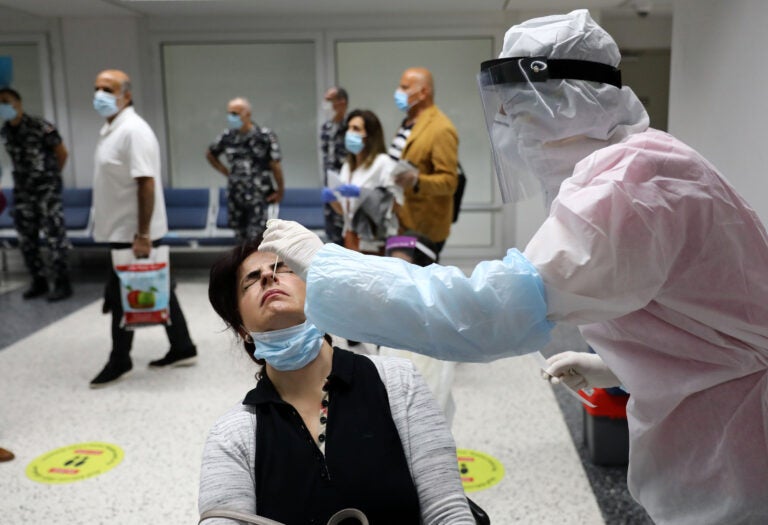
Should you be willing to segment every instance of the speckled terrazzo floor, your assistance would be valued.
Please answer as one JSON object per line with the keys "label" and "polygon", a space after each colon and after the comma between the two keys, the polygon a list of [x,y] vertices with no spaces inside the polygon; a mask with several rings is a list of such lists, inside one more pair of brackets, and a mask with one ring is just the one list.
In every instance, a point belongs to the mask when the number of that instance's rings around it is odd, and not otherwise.
{"label": "speckled terrazzo floor", "polygon": [[[4,274],[0,283],[0,445],[13,450],[17,459],[0,465],[0,524],[91,524],[197,523],[197,488],[201,448],[210,424],[253,386],[253,368],[236,347],[207,303],[207,268],[179,272],[177,292],[200,355],[197,367],[164,370],[148,370],[147,362],[165,354],[168,344],[162,328],[144,329],[136,334],[133,353],[134,369],[126,379],[104,389],[90,390],[87,384],[105,363],[109,347],[108,318],[100,313],[101,278],[88,271],[77,277],[74,299],[57,305],[20,300],[24,276]],[[459,365],[453,392],[457,406],[453,429],[458,447],[489,454],[504,464],[505,476],[497,485],[469,495],[489,513],[494,524],[640,525],[648,522],[626,492],[622,469],[602,469],[589,465],[580,442],[580,408],[538,378],[536,363],[529,357],[505,359],[489,365]],[[92,441],[114,443],[125,451],[125,460],[110,472],[71,484],[47,485],[28,480],[24,472],[29,461],[57,447]]]}

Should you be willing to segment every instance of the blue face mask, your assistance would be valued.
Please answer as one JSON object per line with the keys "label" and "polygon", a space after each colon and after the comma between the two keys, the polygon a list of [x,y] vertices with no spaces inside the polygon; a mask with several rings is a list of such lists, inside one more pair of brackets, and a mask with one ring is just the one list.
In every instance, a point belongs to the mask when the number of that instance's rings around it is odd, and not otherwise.
{"label": "blue face mask", "polygon": [[94,109],[98,112],[100,116],[107,118],[113,116],[118,113],[119,109],[117,104],[115,95],[101,90],[99,90],[94,93],[93,104]]}
{"label": "blue face mask", "polygon": [[394,93],[394,98],[395,104],[400,111],[407,112],[410,107],[408,100],[409,96],[406,92],[398,88]]}
{"label": "blue face mask", "polygon": [[15,108],[10,104],[4,103],[0,103],[0,119],[5,120],[14,120],[18,114]]}
{"label": "blue face mask", "polygon": [[227,113],[227,125],[229,129],[239,129],[243,126],[243,122],[240,116],[237,114]]}
{"label": "blue face mask", "polygon": [[258,359],[263,359],[274,368],[281,371],[288,371],[301,369],[312,361],[318,356],[324,340],[323,335],[315,326],[308,321],[289,328],[265,332],[250,332],[256,347],[253,355]]}
{"label": "blue face mask", "polygon": [[359,133],[352,131],[347,131],[345,135],[345,149],[353,154],[357,154],[361,152],[364,148],[364,137]]}

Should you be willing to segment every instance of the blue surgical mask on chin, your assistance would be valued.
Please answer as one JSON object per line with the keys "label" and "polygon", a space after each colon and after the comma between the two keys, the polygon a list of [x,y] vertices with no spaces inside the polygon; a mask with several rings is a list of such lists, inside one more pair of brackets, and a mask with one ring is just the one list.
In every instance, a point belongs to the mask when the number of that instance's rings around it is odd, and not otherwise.
{"label": "blue surgical mask on chin", "polygon": [[116,95],[99,90],[94,93],[93,104],[94,109],[98,112],[101,117],[108,118],[120,112],[116,101],[117,100]]}
{"label": "blue surgical mask on chin", "polygon": [[311,322],[305,321],[304,323],[284,329],[265,332],[249,332],[255,344],[254,358],[263,359],[274,368],[281,371],[287,371],[298,370],[309,364],[318,356],[324,340],[323,335]]}
{"label": "blue surgical mask on chin", "polygon": [[0,103],[0,120],[14,120],[18,114],[15,108],[11,104],[5,103]]}
{"label": "blue surgical mask on chin", "polygon": [[235,114],[227,113],[227,125],[229,129],[240,129],[243,125],[243,121],[239,115]]}
{"label": "blue surgical mask on chin", "polygon": [[345,135],[345,149],[351,153],[356,155],[361,152],[364,148],[364,137],[359,133],[352,131],[347,131]]}
{"label": "blue surgical mask on chin", "polygon": [[410,106],[408,102],[409,97],[407,93],[401,89],[397,89],[394,93],[394,98],[395,104],[400,111],[405,112],[409,110]]}

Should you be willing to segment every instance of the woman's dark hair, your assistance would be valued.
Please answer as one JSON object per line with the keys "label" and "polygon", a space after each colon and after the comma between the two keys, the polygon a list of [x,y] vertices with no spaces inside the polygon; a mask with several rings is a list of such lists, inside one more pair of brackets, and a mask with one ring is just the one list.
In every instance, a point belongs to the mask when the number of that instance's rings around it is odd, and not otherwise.
{"label": "woman's dark hair", "polygon": [[[382,153],[386,153],[386,147],[384,141],[383,130],[380,122],[376,114],[369,110],[355,109],[349,113],[345,124],[348,127],[351,120],[356,117],[360,117],[363,119],[366,136],[364,140],[365,144],[363,151],[363,164],[366,168],[370,167],[377,156]],[[347,157],[347,161],[350,165],[350,172],[358,168],[356,155],[350,153]]]}
{"label": "woman's dark hair", "polygon": [[[238,307],[237,278],[238,270],[245,259],[258,250],[262,239],[259,235],[257,238],[245,241],[241,244],[234,247],[215,261],[210,270],[208,297],[213,308],[224,321],[227,327],[231,329],[240,337],[243,323]],[[243,345],[246,352],[252,360],[263,366],[264,361],[253,356],[255,348],[254,343],[243,339]]]}
{"label": "woman's dark hair", "polygon": [[[238,337],[242,337],[241,331],[243,323],[238,307],[237,275],[238,271],[244,260],[257,251],[263,237],[260,235],[255,238],[247,240],[231,249],[216,260],[210,270],[208,294],[209,300],[215,312],[221,317],[228,327],[236,333]],[[243,339],[243,346],[250,359],[260,365],[264,365],[265,361],[254,357],[255,344]],[[326,334],[325,338],[331,345],[331,338]]]}

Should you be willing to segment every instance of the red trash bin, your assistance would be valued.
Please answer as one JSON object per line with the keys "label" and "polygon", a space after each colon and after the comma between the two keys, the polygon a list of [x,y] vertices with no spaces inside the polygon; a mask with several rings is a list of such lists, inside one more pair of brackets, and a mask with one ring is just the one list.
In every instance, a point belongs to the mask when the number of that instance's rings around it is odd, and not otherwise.
{"label": "red trash bin", "polygon": [[583,439],[588,451],[589,458],[596,465],[610,466],[627,465],[628,461],[629,443],[628,428],[626,414],[626,405],[630,395],[618,388],[605,389],[599,388],[594,388],[591,395],[581,390],[580,395],[594,404],[595,408],[584,406],[583,425]]}

